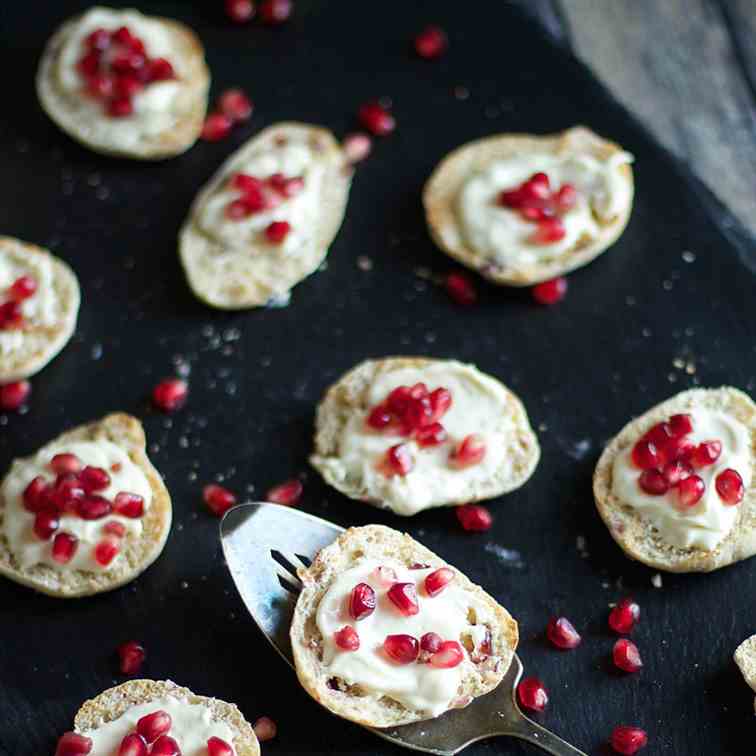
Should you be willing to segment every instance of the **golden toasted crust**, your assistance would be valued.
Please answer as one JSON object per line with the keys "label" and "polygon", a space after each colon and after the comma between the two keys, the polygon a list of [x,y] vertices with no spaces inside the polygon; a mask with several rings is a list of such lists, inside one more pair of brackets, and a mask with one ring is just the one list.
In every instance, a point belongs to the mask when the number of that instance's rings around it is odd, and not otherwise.
{"label": "golden toasted crust", "polygon": [[[361,481],[344,479],[333,474],[328,461],[339,457],[339,443],[345,426],[352,414],[367,411],[370,386],[383,374],[405,368],[422,368],[445,361],[420,357],[389,357],[376,360],[367,360],[353,368],[328,389],[317,409],[314,445],[314,452],[309,461],[330,485],[351,498],[382,507],[389,504],[374,499]],[[530,478],[540,458],[540,449],[537,438],[530,425],[525,408],[519,398],[501,383],[508,400],[507,413],[511,416],[515,429],[507,457],[512,460],[514,476],[510,476],[504,471],[470,490],[461,500],[468,502],[492,498],[519,488]],[[458,502],[438,503],[431,506],[454,505]]]}
{"label": "golden toasted crust", "polygon": [[[363,725],[375,727],[390,727],[427,719],[427,714],[409,709],[389,697],[359,689],[359,686],[342,684],[336,689],[328,684],[332,677],[321,661],[323,639],[316,625],[316,613],[321,600],[337,576],[363,557],[399,561],[408,566],[419,563],[435,567],[448,566],[446,562],[408,535],[384,526],[371,525],[347,530],[332,544],[320,551],[308,569],[298,570],[304,587],[298,599],[290,632],[296,670],[301,684],[314,699],[335,714]],[[494,619],[490,626],[492,655],[477,665],[466,659],[464,673],[457,698],[469,702],[468,697],[477,697],[493,690],[502,680],[511,663],[518,641],[518,625],[509,613],[481,588],[468,580],[462,573],[455,569],[455,583],[490,609]]]}
{"label": "golden toasted crust", "polygon": [[170,681],[140,680],[130,681],[104,691],[95,698],[84,702],[76,715],[74,723],[75,731],[80,732],[90,731],[118,718],[132,707],[169,696],[187,701],[191,704],[200,704],[209,709],[213,720],[226,723],[234,733],[233,746],[237,756],[259,756],[260,752],[259,744],[253,729],[236,706],[217,699],[197,695],[187,688],[181,687]]}
{"label": "golden toasted crust", "polygon": [[0,574],[14,581],[54,597],[69,598],[88,596],[112,590],[133,580],[153,563],[162,551],[169,533],[172,517],[172,509],[170,497],[161,477],[146,455],[146,439],[141,423],[135,418],[123,413],[109,415],[99,421],[78,427],[59,436],[54,442],[94,441],[105,438],[126,451],[133,463],[139,467],[148,479],[152,492],[152,502],[143,519],[143,530],[138,539],[128,536],[124,539],[122,552],[112,569],[101,573],[95,573],[78,570],[58,571],[45,565],[22,568],[16,560],[2,531],[5,502],[0,495]]}
{"label": "golden toasted crust", "polygon": [[563,132],[545,136],[518,134],[503,134],[482,139],[466,144],[447,155],[435,168],[423,191],[423,199],[428,227],[435,242],[443,251],[496,284],[512,286],[527,286],[565,274],[588,263],[612,245],[621,234],[628,222],[632,206],[633,174],[629,165],[620,166],[630,188],[631,200],[620,215],[605,223],[599,217],[600,234],[594,239],[580,239],[577,244],[554,259],[523,265],[505,267],[468,247],[459,229],[455,204],[461,188],[473,173],[483,169],[495,160],[529,152],[561,154],[586,153],[602,160],[622,151],[621,147],[600,137],[585,127],[574,127]]}
{"label": "golden toasted crust", "polygon": [[91,133],[87,120],[82,118],[78,109],[67,94],[61,92],[55,83],[58,58],[68,38],[82,18],[83,14],[65,22],[50,39],[41,59],[36,78],[37,94],[43,109],[58,126],[72,138],[94,151],[111,156],[148,160],[157,160],[176,156],[184,152],[195,143],[201,132],[207,108],[207,96],[210,83],[210,75],[204,57],[204,49],[198,37],[189,27],[173,19],[149,16],[150,20],[159,22],[172,36],[177,55],[183,60],[186,70],[183,78],[187,83],[176,103],[176,118],[170,128],[156,134],[146,135],[135,145],[124,146]]}
{"label": "golden toasted crust", "polygon": [[[756,635],[753,635],[740,644],[736,650],[734,655],[734,659],[740,670],[747,684],[756,692]],[[756,709],[756,699],[754,705]]]}
{"label": "golden toasted crust", "polygon": [[735,388],[723,387],[716,389],[694,389],[683,392],[661,403],[626,425],[604,450],[594,471],[593,487],[596,506],[610,533],[628,556],[659,570],[674,572],[708,572],[756,555],[756,475],[752,476],[751,483],[739,507],[736,522],[730,534],[714,550],[680,549],[665,542],[654,528],[631,507],[617,498],[612,491],[613,462],[616,456],[634,443],[656,423],[666,420],[672,414],[687,412],[699,408],[722,411],[733,416],[747,428],[751,436],[752,467],[756,452],[756,406],[749,396]]}
{"label": "golden toasted crust", "polygon": [[[332,133],[326,129],[296,122],[281,122],[265,129],[247,142],[229,158],[222,165],[196,197],[179,235],[179,254],[190,286],[196,296],[210,306],[232,310],[263,306],[288,295],[290,289],[317,270],[325,259],[344,218],[353,169]],[[311,253],[288,257],[284,263],[279,259],[255,258],[267,276],[256,276],[248,270],[246,260],[203,232],[196,221],[206,201],[230,176],[243,168],[251,153],[268,146],[273,150],[277,141],[305,137],[316,147],[329,166],[319,201],[320,207],[317,242]]]}
{"label": "golden toasted crust", "polygon": [[24,332],[33,337],[36,344],[29,344],[28,340],[22,349],[0,358],[0,384],[16,381],[32,376],[44,368],[67,344],[75,330],[80,303],[80,290],[76,276],[68,265],[45,249],[13,238],[0,236],[0,252],[21,259],[25,257],[35,257],[48,260],[53,270],[53,283],[61,308],[59,321],[53,326],[40,326],[29,329]]}

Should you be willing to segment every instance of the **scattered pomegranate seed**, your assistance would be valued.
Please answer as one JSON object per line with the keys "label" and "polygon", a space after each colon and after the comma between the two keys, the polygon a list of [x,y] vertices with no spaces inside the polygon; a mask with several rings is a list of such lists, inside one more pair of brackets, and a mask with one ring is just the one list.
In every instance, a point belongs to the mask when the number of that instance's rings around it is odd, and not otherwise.
{"label": "scattered pomegranate seed", "polygon": [[626,672],[631,673],[639,671],[643,665],[638,648],[632,641],[625,639],[618,639],[613,648],[613,661],[616,667]]}
{"label": "scattered pomegranate seed", "polygon": [[559,277],[554,279],[540,283],[533,287],[532,292],[532,296],[539,304],[548,305],[552,305],[558,303],[565,297],[568,287],[567,279],[563,277]]}
{"label": "scattered pomegranate seed", "polygon": [[239,123],[247,120],[251,117],[253,110],[253,104],[244,91],[238,88],[233,88],[222,93],[218,100],[218,109],[234,123]]}
{"label": "scattered pomegranate seed", "polygon": [[567,650],[573,649],[580,645],[582,638],[570,621],[564,617],[552,617],[547,626],[547,637],[554,646],[560,649]]}
{"label": "scattered pomegranate seed", "polygon": [[445,277],[444,284],[447,292],[451,299],[456,303],[465,306],[474,305],[477,301],[477,292],[472,282],[469,277],[462,273],[450,273]]}
{"label": "scattered pomegranate seed", "polygon": [[82,519],[89,520],[96,520],[101,519],[111,514],[112,510],[112,506],[111,502],[103,497],[95,495],[91,495],[76,500],[75,504],[77,513]]}
{"label": "scattered pomegranate seed", "polygon": [[68,533],[58,533],[53,540],[52,553],[52,558],[60,564],[66,564],[71,561],[76,552],[78,545],[78,539],[74,536]]}
{"label": "scattered pomegranate seed", "polygon": [[141,668],[146,656],[143,646],[136,641],[131,640],[122,644],[116,649],[119,657],[119,669],[122,674],[130,676],[137,674]]}
{"label": "scattered pomegranate seed", "polygon": [[97,544],[94,550],[94,558],[101,566],[106,567],[110,564],[120,551],[120,546],[118,540],[114,537],[108,536]]}
{"label": "scattered pomegranate seed", "polygon": [[57,745],[55,756],[85,756],[91,752],[93,747],[93,741],[89,738],[74,732],[66,732],[60,738]]}
{"label": "scattered pomegranate seed", "polygon": [[386,461],[389,469],[392,474],[397,474],[401,476],[405,476],[414,468],[414,460],[407,445],[400,443],[389,448],[386,454]]}
{"label": "scattered pomegranate seed", "polygon": [[693,507],[698,503],[705,493],[705,484],[701,477],[697,475],[693,475],[680,481],[677,487],[677,497],[680,507],[684,509]]}
{"label": "scattered pomegranate seed", "polygon": [[289,19],[293,9],[293,4],[291,0],[263,0],[259,7],[259,14],[260,18],[264,23],[274,25],[283,23]]}
{"label": "scattered pomegranate seed", "polygon": [[126,534],[126,527],[121,523],[115,521],[111,521],[103,525],[102,529],[104,533],[116,536],[116,537],[121,538]]}
{"label": "scattered pomegranate seed", "polygon": [[640,616],[640,606],[631,598],[624,598],[612,609],[609,615],[608,622],[611,629],[618,634],[629,634],[633,629],[639,620]]}
{"label": "scattered pomegranate seed", "polygon": [[448,47],[448,39],[446,34],[440,27],[431,25],[422,30],[414,39],[414,45],[416,53],[422,58],[427,59],[434,59],[438,58],[445,53]]}
{"label": "scattered pomegranate seed", "polygon": [[228,17],[236,23],[245,23],[251,20],[255,13],[255,8],[254,3],[250,0],[225,0],[225,10]]}
{"label": "scattered pomegranate seed", "polygon": [[176,740],[172,737],[168,735],[162,735],[155,741],[150,750],[150,756],[181,756],[181,750]]}
{"label": "scattered pomegranate seed", "polygon": [[31,384],[25,380],[14,382],[0,386],[0,410],[7,411],[15,411],[21,408],[25,404],[29,397],[31,392]]}
{"label": "scattered pomegranate seed", "polygon": [[257,719],[253,726],[253,729],[259,741],[264,742],[273,739],[277,733],[277,727],[275,722],[271,718],[264,716]]}
{"label": "scattered pomegranate seed", "polygon": [[423,635],[420,640],[420,649],[425,652],[432,654],[436,653],[440,648],[443,642],[441,636],[434,632],[430,632]]}
{"label": "scattered pomegranate seed", "polygon": [[35,515],[33,527],[33,531],[37,538],[44,541],[49,540],[60,527],[59,517],[57,511],[53,510],[42,510]]}
{"label": "scattered pomegranate seed", "polygon": [[118,514],[134,519],[142,517],[144,513],[144,499],[139,495],[126,492],[119,492],[114,499],[113,510]]}
{"label": "scattered pomegranate seed", "polygon": [[363,133],[351,133],[346,136],[342,143],[342,147],[349,163],[353,164],[361,161],[368,157],[372,148],[372,142],[369,136]]}
{"label": "scattered pomegranate seed", "polygon": [[415,637],[405,634],[393,634],[386,636],[383,645],[384,650],[389,657],[394,661],[400,664],[408,664],[413,662],[417,659],[419,652],[419,643]]}
{"label": "scattered pomegranate seed", "polygon": [[480,532],[489,530],[493,523],[493,519],[489,511],[481,505],[467,504],[456,508],[456,516],[464,530],[472,532]]}
{"label": "scattered pomegranate seed", "polygon": [[721,454],[722,449],[722,445],[721,441],[708,441],[699,444],[695,449],[691,458],[691,462],[694,467],[699,468],[705,467],[714,464]]}
{"label": "scattered pomegranate seed", "polygon": [[393,132],[396,126],[396,121],[392,114],[376,101],[372,101],[362,105],[358,111],[358,118],[363,127],[368,130],[371,134],[378,136],[385,136]]}
{"label": "scattered pomegranate seed", "polygon": [[156,710],[156,711],[146,715],[138,720],[136,728],[137,733],[143,737],[148,744],[154,743],[157,739],[170,731],[172,724],[172,719],[169,713],[163,710]]}
{"label": "scattered pomegranate seed", "polygon": [[223,140],[230,134],[233,124],[230,118],[222,113],[211,113],[206,118],[201,133],[201,138],[210,142],[215,142]]}
{"label": "scattered pomegranate seed", "polygon": [[228,510],[236,504],[236,496],[229,490],[217,484],[208,484],[203,489],[203,498],[209,510],[215,515],[219,517],[223,516]]}
{"label": "scattered pomegranate seed", "polygon": [[451,465],[457,468],[466,468],[480,463],[486,455],[486,445],[483,437],[478,434],[470,434],[463,439],[452,453],[449,459]]}
{"label": "scattered pomegranate seed", "polygon": [[377,566],[373,572],[373,575],[380,584],[385,587],[390,587],[393,583],[397,582],[397,575],[394,569],[386,566]]}
{"label": "scattered pomegranate seed", "polygon": [[415,583],[401,583],[397,582],[392,585],[387,592],[388,597],[404,616],[412,616],[419,613],[419,606]]}
{"label": "scattered pomegranate seed", "polygon": [[300,480],[296,479],[291,479],[270,489],[266,495],[266,500],[275,503],[286,506],[294,506],[300,501],[303,491],[303,486]]}
{"label": "scattered pomegranate seed", "polygon": [[648,469],[643,471],[638,480],[640,488],[649,495],[658,496],[665,494],[668,490],[670,485],[665,475],[661,472],[655,469]]}
{"label": "scattered pomegranate seed", "polygon": [[101,468],[92,466],[85,466],[79,475],[79,480],[82,488],[88,493],[105,490],[110,486],[111,480],[107,471]]}
{"label": "scattered pomegranate seed", "polygon": [[37,289],[37,280],[30,276],[27,275],[17,278],[8,290],[8,296],[13,300],[19,302],[29,298],[34,295]]}
{"label": "scattered pomegranate seed", "polygon": [[632,756],[647,745],[648,741],[646,732],[640,728],[627,726],[618,726],[613,731],[610,739],[610,743],[614,751],[625,756]]}
{"label": "scattered pomegranate seed", "polygon": [[741,476],[735,469],[728,468],[717,475],[715,482],[716,489],[720,497],[726,505],[737,505],[744,498],[745,490],[743,481]]}
{"label": "scattered pomegranate seed", "polygon": [[444,669],[453,668],[459,665],[464,659],[464,654],[460,645],[457,641],[445,641],[440,644],[439,650],[430,657],[429,664],[434,667]]}
{"label": "scattered pomegranate seed", "polygon": [[226,741],[214,736],[208,739],[207,744],[208,756],[234,756],[234,751],[231,745],[229,745]]}
{"label": "scattered pomegranate seed", "polygon": [[519,684],[517,689],[518,697],[521,705],[527,709],[542,712],[548,703],[548,694],[546,689],[542,682],[537,678],[533,677],[525,677]]}
{"label": "scattered pomegranate seed", "polygon": [[349,603],[349,612],[351,617],[357,621],[361,620],[369,616],[375,611],[376,605],[376,597],[375,592],[369,584],[365,583],[358,583],[351,591]]}
{"label": "scattered pomegranate seed", "polygon": [[138,733],[132,733],[125,736],[121,742],[117,756],[148,756],[149,751],[145,741]]}
{"label": "scattered pomegranate seed", "polygon": [[451,568],[446,567],[442,567],[429,574],[424,580],[425,589],[429,596],[434,597],[444,590],[450,582],[454,579],[455,573]]}
{"label": "scattered pomegranate seed", "polygon": [[152,400],[156,408],[164,412],[172,412],[181,408],[186,402],[188,395],[188,385],[185,381],[175,378],[167,378],[159,382],[152,391]]}
{"label": "scattered pomegranate seed", "polygon": [[335,632],[334,637],[335,643],[340,649],[348,651],[354,651],[359,649],[360,645],[359,635],[355,629],[348,625]]}
{"label": "scattered pomegranate seed", "polygon": [[281,244],[285,239],[291,230],[291,225],[285,221],[273,221],[265,229],[265,236],[268,242],[272,244]]}

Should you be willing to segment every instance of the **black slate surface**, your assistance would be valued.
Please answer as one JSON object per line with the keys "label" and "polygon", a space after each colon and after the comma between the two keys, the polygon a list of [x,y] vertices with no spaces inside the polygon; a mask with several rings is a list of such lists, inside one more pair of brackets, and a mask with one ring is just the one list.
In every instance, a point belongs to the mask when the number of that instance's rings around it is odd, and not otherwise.
{"label": "black slate surface", "polygon": [[[647,754],[746,754],[753,726],[752,697],[730,660],[733,649],[756,628],[756,562],[745,563],[708,575],[664,576],[661,590],[651,586],[652,571],[626,560],[594,513],[589,479],[602,444],[634,414],[688,386],[729,384],[753,390],[755,333],[749,243],[730,218],[605,92],[587,71],[508,4],[443,2],[321,3],[298,0],[296,18],[285,29],[235,28],[224,20],[219,3],[135,2],[142,10],[177,17],[197,28],[206,46],[216,94],[228,85],[246,86],[257,104],[253,121],[220,145],[198,144],[184,157],[152,165],[107,159],[86,151],[59,133],[37,106],[31,82],[44,41],[62,19],[87,7],[85,2],[34,0],[0,7],[0,49],[5,97],[0,125],[0,231],[51,247],[77,269],[84,290],[77,336],[59,358],[33,381],[35,395],[28,415],[0,417],[0,468],[71,426],[120,408],[144,418],[155,461],[174,496],[175,525],[162,559],[135,583],[109,595],[63,603],[6,582],[0,582],[0,754],[52,754],[56,735],[68,728],[80,701],[119,681],[113,651],[118,643],[136,637],[148,648],[145,676],[170,679],[239,704],[250,720],[266,713],[279,723],[279,736],[264,753],[401,753],[356,727],[336,721],[310,700],[246,615],[221,561],[216,522],[201,505],[200,486],[220,475],[238,493],[258,492],[298,472],[307,475],[303,508],[345,525],[379,522],[406,529],[492,591],[520,620],[525,671],[543,677],[552,695],[543,723],[591,754],[606,753],[604,743],[615,723],[638,723],[651,733]],[[326,488],[306,464],[315,404],[328,383],[363,358],[397,353],[460,358],[501,378],[523,398],[543,446],[543,461],[526,487],[493,503],[495,528],[478,536],[461,533],[451,511],[433,511],[407,521],[349,501]],[[440,274],[455,268],[427,237],[419,199],[421,186],[440,157],[463,142],[499,131],[549,132],[580,122],[618,141],[636,155],[637,200],[629,228],[609,254],[571,276],[569,297],[556,308],[539,308],[527,294],[479,283],[480,305],[462,310],[415,273],[422,266]],[[399,127],[357,171],[346,219],[324,271],[296,288],[290,308],[235,314],[214,313],[191,298],[177,262],[175,236],[195,191],[227,155],[258,129],[282,119],[300,118],[346,132],[361,101],[381,94],[392,97]],[[622,678],[611,669],[607,605],[631,592],[644,608],[635,636],[646,663],[641,674]],[[173,373],[179,363],[191,366],[191,399],[187,408],[169,419],[152,412],[145,398],[157,378]],[[410,37],[429,20],[443,24],[451,35],[451,52],[436,64],[415,59],[409,51]],[[541,636],[550,613],[565,612],[585,635],[581,649],[564,655],[548,648]],[[520,743],[498,739],[470,747],[469,754],[534,752]],[[368,273],[356,266],[360,254],[374,262]],[[678,358],[695,366],[692,375],[674,365]],[[468,88],[468,99],[455,98],[456,86]]]}

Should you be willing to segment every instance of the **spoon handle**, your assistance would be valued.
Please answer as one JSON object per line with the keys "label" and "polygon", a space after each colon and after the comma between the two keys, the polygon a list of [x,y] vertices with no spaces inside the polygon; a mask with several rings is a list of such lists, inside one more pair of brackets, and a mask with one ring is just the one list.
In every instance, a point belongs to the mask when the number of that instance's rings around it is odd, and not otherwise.
{"label": "spoon handle", "polygon": [[537,746],[542,750],[555,756],[588,756],[584,752],[572,746],[554,734],[522,715],[516,722],[511,723],[511,729],[508,729],[507,734],[526,741]]}

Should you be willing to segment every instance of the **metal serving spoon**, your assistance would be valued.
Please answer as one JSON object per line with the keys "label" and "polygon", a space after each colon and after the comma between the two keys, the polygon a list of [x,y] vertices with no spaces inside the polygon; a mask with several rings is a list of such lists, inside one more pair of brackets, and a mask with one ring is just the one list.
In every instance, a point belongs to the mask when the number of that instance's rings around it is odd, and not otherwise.
{"label": "metal serving spoon", "polygon": [[[299,566],[308,566],[318,551],[335,540],[344,528],[298,510],[268,503],[252,503],[236,507],[225,515],[220,526],[222,546],[228,566],[239,593],[260,629],[288,664],[293,666],[289,629],[296,599],[302,587],[295,570]],[[515,690],[524,669],[516,654],[507,674],[495,691],[477,699],[467,707],[450,711],[435,719],[388,729],[366,728],[380,737],[406,748],[442,756],[453,756],[475,741],[500,735],[515,737],[529,742],[554,756],[587,756],[523,715],[515,701]]]}

